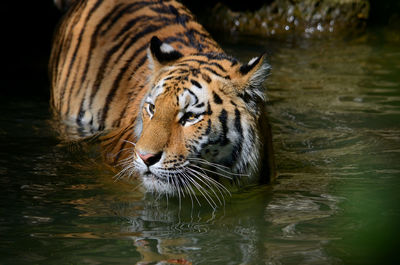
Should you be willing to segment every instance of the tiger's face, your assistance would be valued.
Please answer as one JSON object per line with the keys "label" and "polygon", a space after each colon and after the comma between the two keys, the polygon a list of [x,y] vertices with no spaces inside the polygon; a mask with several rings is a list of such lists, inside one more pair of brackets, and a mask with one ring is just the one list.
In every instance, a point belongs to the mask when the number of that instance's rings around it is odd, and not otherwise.
{"label": "tiger's face", "polygon": [[149,91],[142,101],[141,110],[136,122],[135,135],[137,140],[135,148],[134,165],[147,190],[162,193],[174,194],[183,191],[190,192],[197,188],[200,192],[200,187],[216,188],[220,189],[222,185],[217,181],[218,177],[230,179],[234,176],[248,174],[257,167],[258,155],[258,141],[256,123],[264,101],[262,86],[269,69],[263,57],[254,58],[247,64],[241,65],[232,57],[212,54],[198,54],[183,56],[167,44],[153,38],[150,46],[149,57],[153,74],[149,82]]}

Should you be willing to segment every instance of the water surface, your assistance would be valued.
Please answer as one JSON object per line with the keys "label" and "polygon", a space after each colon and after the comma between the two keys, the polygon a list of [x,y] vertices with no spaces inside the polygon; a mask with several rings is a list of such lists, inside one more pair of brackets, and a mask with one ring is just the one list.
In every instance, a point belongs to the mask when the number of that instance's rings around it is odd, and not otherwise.
{"label": "water surface", "polygon": [[226,199],[226,206],[214,211],[203,201],[202,206],[192,206],[190,198],[184,198],[180,208],[178,200],[144,195],[134,189],[134,185],[124,182],[114,182],[112,171],[98,163],[99,157],[95,149],[86,154],[76,151],[69,151],[58,142],[55,132],[50,129],[48,103],[45,99],[1,98],[0,139],[0,264],[155,264],[160,261],[166,264],[395,264],[399,233],[398,224],[400,212],[400,46],[394,43],[364,37],[350,40],[288,39],[282,40],[262,40],[254,38],[221,40],[227,51],[245,61],[264,50],[268,50],[273,70],[268,81],[268,110],[271,117],[279,178],[275,186],[247,186]]}

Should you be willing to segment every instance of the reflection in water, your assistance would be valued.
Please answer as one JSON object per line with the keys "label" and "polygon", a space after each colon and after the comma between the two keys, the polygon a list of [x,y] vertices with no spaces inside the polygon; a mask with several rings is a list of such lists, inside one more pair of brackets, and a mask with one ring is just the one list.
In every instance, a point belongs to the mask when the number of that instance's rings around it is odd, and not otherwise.
{"label": "reflection in water", "polygon": [[393,234],[397,231],[400,167],[399,162],[400,144],[400,49],[389,44],[343,41],[299,40],[271,42],[247,39],[243,48],[240,40],[233,44],[226,44],[228,51],[244,59],[253,56],[256,50],[272,47],[271,63],[274,69],[268,83],[269,110],[272,120],[279,179],[274,186],[250,186],[233,193],[224,206],[214,211],[202,200],[202,206],[192,205],[190,198],[183,199],[181,205],[176,198],[157,197],[134,190],[137,184],[113,180],[114,174],[101,164],[95,147],[83,155],[80,149],[70,152],[59,146],[53,131],[48,130],[47,103],[37,103],[26,100],[0,105],[5,116],[0,122],[0,182],[2,189],[0,196],[0,234],[1,263],[76,264],[155,264],[160,261],[166,264],[379,264],[378,260],[387,264],[393,261],[394,247]]}

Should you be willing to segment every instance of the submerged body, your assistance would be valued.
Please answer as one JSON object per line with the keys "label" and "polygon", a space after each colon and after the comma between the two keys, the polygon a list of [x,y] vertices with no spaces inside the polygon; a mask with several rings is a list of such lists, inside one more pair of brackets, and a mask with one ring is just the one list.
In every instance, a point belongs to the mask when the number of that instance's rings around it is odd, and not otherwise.
{"label": "submerged body", "polygon": [[271,135],[266,113],[263,83],[269,71],[269,67],[263,56],[253,58],[246,64],[241,64],[235,59],[227,55],[223,51],[183,5],[174,1],[93,0],[74,0],[61,22],[55,37],[50,64],[50,70],[52,86],[51,103],[55,113],[70,128],[67,137],[83,138],[100,133],[105,157],[108,163],[115,165],[122,162],[122,172],[128,175],[138,175],[147,189],[158,192],[177,194],[184,187],[188,193],[205,186],[221,187],[217,176],[232,178],[245,175],[254,180],[260,178],[264,183],[274,178],[274,168]]}

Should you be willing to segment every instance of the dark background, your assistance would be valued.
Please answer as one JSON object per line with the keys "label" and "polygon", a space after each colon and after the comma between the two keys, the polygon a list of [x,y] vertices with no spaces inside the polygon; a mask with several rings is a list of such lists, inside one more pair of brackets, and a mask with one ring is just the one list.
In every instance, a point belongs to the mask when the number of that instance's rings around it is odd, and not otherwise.
{"label": "dark background", "polygon": [[[51,48],[51,42],[54,30],[62,14],[54,5],[52,0],[21,1],[7,0],[1,2],[1,40],[3,49],[2,64],[2,86],[0,94],[1,97],[10,96],[20,96],[48,98],[49,94],[49,86],[47,70],[47,64]],[[368,23],[370,27],[376,26],[385,27],[399,27],[400,1],[394,0],[379,1],[375,0],[371,2],[371,11]],[[222,0],[234,10],[253,10],[260,7],[262,3],[271,2],[271,0],[262,1],[250,0],[241,2]],[[211,7],[218,1],[214,0],[191,1],[185,0],[184,3],[195,13],[201,12],[206,7]]]}

